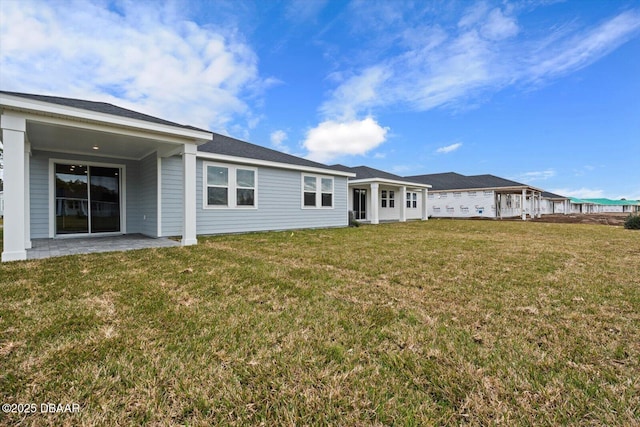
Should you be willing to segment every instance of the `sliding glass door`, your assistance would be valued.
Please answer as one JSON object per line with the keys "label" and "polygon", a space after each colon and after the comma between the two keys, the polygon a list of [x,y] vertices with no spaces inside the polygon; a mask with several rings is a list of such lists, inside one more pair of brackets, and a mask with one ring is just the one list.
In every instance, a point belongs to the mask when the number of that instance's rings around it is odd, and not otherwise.
{"label": "sliding glass door", "polygon": [[120,232],[120,168],[79,165],[55,164],[55,183],[56,235],[72,234]]}

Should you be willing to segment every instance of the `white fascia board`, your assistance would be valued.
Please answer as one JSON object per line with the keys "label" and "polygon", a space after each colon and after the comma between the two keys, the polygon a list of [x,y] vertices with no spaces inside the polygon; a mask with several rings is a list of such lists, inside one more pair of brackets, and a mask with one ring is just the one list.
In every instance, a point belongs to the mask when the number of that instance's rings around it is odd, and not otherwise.
{"label": "white fascia board", "polygon": [[337,176],[350,177],[354,177],[355,173],[341,171],[332,169],[297,165],[286,163],[276,162],[242,157],[197,151],[197,157],[205,159],[226,162],[249,165],[268,167],[314,173]]}
{"label": "white fascia board", "polygon": [[542,192],[543,190],[534,187],[526,186],[520,186],[516,187],[486,187],[466,188],[440,189],[432,190],[432,192],[447,192],[480,191],[498,191],[502,192],[507,191],[516,191],[520,192],[524,189]]}
{"label": "white fascia board", "polygon": [[373,178],[366,178],[368,179],[350,180],[348,185],[355,184],[367,184],[374,183],[387,184],[397,186],[403,186],[415,188],[432,188],[432,186],[428,184],[423,184],[414,182],[404,181],[400,181],[387,179]]}
{"label": "white fascia board", "polygon": [[92,122],[97,122],[115,126],[138,129],[155,133],[168,134],[173,136],[195,140],[198,145],[203,144],[211,140],[214,135],[210,132],[202,131],[155,123],[142,120],[129,118],[85,110],[83,109],[59,105],[41,101],[33,100],[11,95],[4,94],[0,94],[0,107],[17,110],[65,117],[80,120],[84,120]]}

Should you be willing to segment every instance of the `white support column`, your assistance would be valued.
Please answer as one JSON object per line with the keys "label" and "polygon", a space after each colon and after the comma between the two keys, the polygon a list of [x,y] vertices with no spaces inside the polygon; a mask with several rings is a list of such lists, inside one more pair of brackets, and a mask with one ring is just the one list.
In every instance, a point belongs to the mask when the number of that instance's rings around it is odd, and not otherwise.
{"label": "white support column", "polygon": [[542,214],[542,199],[541,192],[538,192],[537,195],[537,205],[538,207],[537,218],[541,218]]}
{"label": "white support column", "polygon": [[183,183],[184,187],[183,210],[183,234],[181,244],[185,246],[197,244],[196,231],[196,155],[197,147],[192,144],[185,144],[183,154]]}
{"label": "white support column", "polygon": [[522,192],[521,211],[521,218],[522,220],[526,220],[526,189],[523,189]]}
{"label": "white support column", "polygon": [[568,198],[564,203],[564,215],[568,215],[570,210],[570,201]]}
{"label": "white support column", "polygon": [[427,190],[426,188],[422,190],[422,217],[421,215],[422,220],[428,220],[428,188]]}
{"label": "white support column", "polygon": [[379,183],[372,183],[371,186],[371,224],[379,224]]}
{"label": "white support column", "polygon": [[157,219],[156,217],[157,225],[156,236],[161,238],[162,234],[162,158],[159,152],[157,152],[156,172],[157,198],[156,202],[157,204],[156,211],[157,209]]}
{"label": "white support column", "polygon": [[32,249],[32,244],[30,234],[30,165],[30,158],[31,152],[30,143],[25,132],[24,157],[24,176],[26,193],[25,194],[25,249]]}
{"label": "white support column", "polygon": [[25,155],[25,146],[26,120],[22,117],[4,113],[0,120],[2,131],[4,155],[4,239],[2,257],[2,261],[26,260],[26,244],[27,232],[26,227],[28,223],[27,217],[30,213],[26,211],[27,203],[28,187],[25,187],[29,180],[25,175],[25,162],[29,160]]}
{"label": "white support column", "polygon": [[401,202],[400,211],[400,216],[399,221],[402,222],[406,222],[406,212],[407,212],[406,208],[407,194],[406,195],[407,187],[405,186],[401,186],[400,189],[401,196],[400,198]]}

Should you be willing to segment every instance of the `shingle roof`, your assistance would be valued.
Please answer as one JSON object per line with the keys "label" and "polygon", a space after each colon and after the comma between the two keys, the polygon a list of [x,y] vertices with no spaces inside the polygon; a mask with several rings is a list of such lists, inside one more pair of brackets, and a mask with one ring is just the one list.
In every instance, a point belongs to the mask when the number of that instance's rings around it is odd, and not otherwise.
{"label": "shingle roof", "polygon": [[552,199],[569,199],[569,198],[564,196],[558,195],[557,194],[546,191],[544,191],[540,194],[543,198]]}
{"label": "shingle roof", "polygon": [[579,199],[571,198],[572,202],[577,203],[582,203],[603,205],[612,206],[633,206],[640,205],[640,201],[632,200],[619,200],[603,198],[587,198]]}
{"label": "shingle roof", "polygon": [[[253,159],[302,166],[333,170],[339,170],[320,163],[315,162],[260,146],[219,134],[213,133],[213,140],[198,147],[198,151]],[[55,96],[39,95],[5,91],[0,91],[0,93],[23,98],[101,113],[145,121],[154,123],[207,132],[211,132],[187,125],[183,125],[123,108],[107,103],[60,97]]]}
{"label": "shingle roof", "polygon": [[186,125],[176,123],[134,111],[103,102],[99,102],[68,98],[54,96],[40,95],[6,91],[0,91],[0,93],[13,96],[75,108],[122,117],[149,122],[159,124],[200,131],[209,132],[209,131]]}
{"label": "shingle roof", "polygon": [[528,187],[528,185],[488,174],[482,175],[467,176],[452,172],[446,173],[430,174],[410,176],[404,178],[419,182],[432,185],[432,191],[442,190],[465,189],[494,188],[511,187]]}
{"label": "shingle roof", "polygon": [[365,166],[350,167],[338,164],[331,167],[348,172],[356,173],[354,180],[369,179],[373,179],[377,178],[398,181],[407,181],[407,179],[398,175],[397,175],[373,168]]}
{"label": "shingle roof", "polygon": [[198,147],[198,151],[224,155],[281,163],[317,168],[328,169],[343,171],[344,170],[281,152],[223,135],[215,133],[212,140]]}

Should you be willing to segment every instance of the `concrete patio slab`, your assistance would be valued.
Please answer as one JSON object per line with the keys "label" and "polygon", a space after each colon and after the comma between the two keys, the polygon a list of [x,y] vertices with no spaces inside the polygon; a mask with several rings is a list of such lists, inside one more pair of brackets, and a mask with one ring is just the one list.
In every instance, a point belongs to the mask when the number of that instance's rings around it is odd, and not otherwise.
{"label": "concrete patio slab", "polygon": [[137,234],[128,234],[117,236],[77,238],[35,239],[32,240],[32,248],[27,250],[27,259],[39,259],[70,255],[103,252],[124,251],[141,249],[180,246],[179,242],[165,238],[153,238]]}

